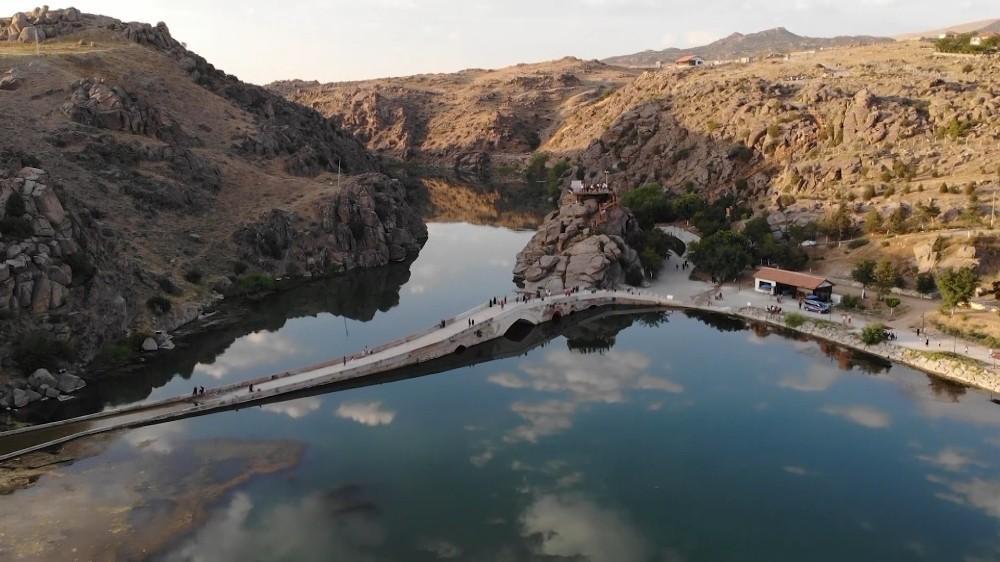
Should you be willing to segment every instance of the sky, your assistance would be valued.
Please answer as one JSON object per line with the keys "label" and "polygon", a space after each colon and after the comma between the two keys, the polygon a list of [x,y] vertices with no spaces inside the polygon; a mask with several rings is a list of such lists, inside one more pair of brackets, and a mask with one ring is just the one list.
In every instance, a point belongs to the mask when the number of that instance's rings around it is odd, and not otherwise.
{"label": "sky", "polygon": [[[801,35],[822,36],[849,34],[889,35],[926,30],[969,21],[1000,17],[1000,3],[996,0],[661,0],[346,0],[269,2],[261,0],[77,0],[72,4],[83,12],[105,14],[125,21],[166,22],[174,37],[218,67],[251,83],[297,78],[327,82],[438,72],[451,72],[466,68],[492,68],[571,56],[590,59],[674,46],[683,48],[707,43],[736,31],[748,33],[781,26]],[[22,0],[0,0],[0,14],[30,8]],[[66,6],[50,4],[53,9]]]}

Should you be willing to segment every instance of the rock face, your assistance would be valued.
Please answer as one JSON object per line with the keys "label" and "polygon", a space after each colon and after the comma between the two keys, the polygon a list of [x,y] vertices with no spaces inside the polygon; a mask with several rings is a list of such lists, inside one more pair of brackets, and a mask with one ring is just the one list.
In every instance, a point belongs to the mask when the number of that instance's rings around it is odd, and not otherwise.
{"label": "rock face", "polygon": [[627,210],[617,207],[608,210],[606,218],[599,218],[599,206],[592,200],[582,204],[566,198],[559,210],[550,213],[526,247],[518,254],[514,270],[514,280],[528,292],[543,291],[559,292],[574,288],[615,288],[628,282],[637,283],[644,278],[637,252],[625,241],[639,232],[638,222]]}
{"label": "rock face", "polygon": [[99,79],[83,79],[72,83],[70,99],[60,109],[71,120],[85,125],[149,136],[175,144],[189,143],[188,138],[174,121],[156,108],[131,95],[122,88],[108,84]]}
{"label": "rock face", "polygon": [[71,32],[78,27],[81,13],[75,8],[57,10],[49,10],[46,5],[29,12],[16,12],[12,17],[0,19],[0,41],[17,41],[23,43],[33,43],[37,41],[41,41]]}
{"label": "rock face", "polygon": [[243,227],[234,237],[242,250],[244,259],[268,271],[279,273],[293,272],[323,275],[355,268],[370,268],[404,260],[417,252],[427,238],[426,226],[408,203],[406,189],[400,181],[378,174],[367,174],[351,179],[338,194],[319,200],[313,207],[315,215],[310,217],[292,211],[274,210],[257,222]]}

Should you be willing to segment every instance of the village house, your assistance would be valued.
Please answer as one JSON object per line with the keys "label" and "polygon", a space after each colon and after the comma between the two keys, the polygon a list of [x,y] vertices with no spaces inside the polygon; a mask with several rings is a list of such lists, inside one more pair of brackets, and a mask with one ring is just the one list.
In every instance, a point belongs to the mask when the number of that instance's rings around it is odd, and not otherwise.
{"label": "village house", "polygon": [[834,284],[825,278],[804,273],[766,267],[760,267],[754,274],[754,291],[773,295],[781,295],[796,298],[814,297],[821,301],[828,302],[832,301],[832,292]]}
{"label": "village house", "polygon": [[675,65],[681,67],[688,67],[701,66],[705,64],[704,58],[696,55],[687,55],[679,58],[675,60]]}
{"label": "village house", "polygon": [[970,45],[975,46],[982,46],[984,42],[988,40],[993,38],[1000,37],[1000,34],[992,32],[985,32],[970,38]]}

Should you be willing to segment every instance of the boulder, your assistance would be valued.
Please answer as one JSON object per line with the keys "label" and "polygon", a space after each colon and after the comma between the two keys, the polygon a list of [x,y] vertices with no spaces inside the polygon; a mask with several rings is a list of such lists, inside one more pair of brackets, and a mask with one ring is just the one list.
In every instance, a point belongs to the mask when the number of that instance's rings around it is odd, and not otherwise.
{"label": "boulder", "polygon": [[143,342],[141,348],[143,352],[153,352],[158,351],[159,347],[155,340],[151,337],[147,337]]}
{"label": "boulder", "polygon": [[69,373],[63,373],[57,376],[57,385],[58,390],[64,393],[70,393],[80,389],[86,386],[84,379]]}
{"label": "boulder", "polygon": [[31,43],[40,42],[45,40],[45,32],[40,27],[34,26],[28,26],[21,30],[18,36],[18,41],[22,43]]}
{"label": "boulder", "polygon": [[49,398],[57,398],[61,394],[59,389],[54,387],[46,387],[42,393],[44,397]]}
{"label": "boulder", "polygon": [[14,408],[20,408],[28,405],[29,401],[29,396],[26,390],[15,388],[12,393],[12,404]]}
{"label": "boulder", "polygon": [[19,83],[18,79],[12,76],[5,76],[0,79],[0,90],[5,90],[9,91],[17,89]]}
{"label": "boulder", "polygon": [[32,196],[36,207],[38,211],[51,225],[58,226],[62,224],[65,219],[66,213],[60,201],[54,192],[46,186],[40,185],[34,189]]}
{"label": "boulder", "polygon": [[29,26],[29,21],[27,15],[21,12],[13,14],[9,26],[9,28],[13,34],[20,34],[21,30]]}
{"label": "boulder", "polygon": [[57,379],[48,370],[41,368],[33,372],[28,378],[28,383],[31,388],[38,389],[43,386],[54,387],[57,385]]}
{"label": "boulder", "polygon": [[33,292],[31,300],[31,307],[33,312],[38,314],[47,312],[51,308],[52,290],[52,284],[47,277],[40,277],[34,282]]}

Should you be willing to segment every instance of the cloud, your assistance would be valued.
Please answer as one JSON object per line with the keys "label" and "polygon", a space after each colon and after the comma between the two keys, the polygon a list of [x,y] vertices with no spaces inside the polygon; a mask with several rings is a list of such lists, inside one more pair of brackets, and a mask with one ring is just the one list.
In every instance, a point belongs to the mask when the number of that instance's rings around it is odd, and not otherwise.
{"label": "cloud", "polygon": [[396,412],[391,410],[383,409],[380,401],[360,403],[347,402],[340,405],[335,412],[338,417],[351,420],[369,426],[379,426],[391,424],[396,416]]}
{"label": "cloud", "polygon": [[934,455],[920,455],[916,458],[945,470],[953,472],[961,472],[967,466],[985,466],[980,461],[968,456],[953,448],[946,448]]}
{"label": "cloud", "polygon": [[1000,480],[988,480],[977,478],[966,481],[955,481],[929,476],[929,481],[941,484],[946,487],[948,491],[936,494],[940,499],[980,510],[987,515],[996,518],[1000,518]]}
{"label": "cloud", "polygon": [[824,391],[830,388],[840,375],[836,370],[824,365],[813,365],[808,370],[804,376],[787,376],[777,383],[779,387],[802,392],[817,392]]}
{"label": "cloud", "polygon": [[263,410],[268,412],[285,415],[293,419],[300,419],[313,412],[318,410],[322,405],[322,400],[317,397],[307,397],[286,402],[266,404],[262,406]]}
{"label": "cloud", "polygon": [[506,388],[521,389],[529,388],[541,392],[561,392],[570,394],[570,400],[580,403],[585,402],[620,403],[625,401],[625,392],[631,390],[651,390],[672,393],[684,392],[683,386],[668,379],[649,375],[645,372],[651,363],[647,355],[634,351],[610,351],[601,355],[586,355],[574,354],[567,350],[547,352],[540,362],[524,364],[520,367],[525,376],[507,372],[497,373],[489,377],[490,382]]}
{"label": "cloud", "polygon": [[196,534],[164,557],[165,562],[205,562],[272,559],[320,562],[331,560],[350,562],[374,562],[379,559],[374,550],[384,542],[385,533],[374,517],[369,505],[351,496],[335,492],[311,494],[295,502],[282,504],[262,513],[247,493],[237,492],[226,507],[216,512]]}
{"label": "cloud", "polygon": [[539,403],[516,402],[510,407],[514,412],[524,419],[525,423],[510,430],[504,438],[504,442],[511,443],[526,442],[535,443],[542,437],[550,436],[567,430],[573,426],[572,416],[576,410],[576,404],[566,401],[551,400]]}
{"label": "cloud", "polygon": [[463,551],[460,547],[448,541],[439,539],[422,541],[418,546],[418,549],[429,553],[439,559],[454,559],[460,557]]}
{"label": "cloud", "polygon": [[135,449],[160,454],[170,454],[175,448],[179,437],[186,432],[185,422],[175,421],[155,425],[147,426],[127,431],[124,435],[125,442]]}
{"label": "cloud", "polygon": [[539,554],[555,557],[581,557],[593,562],[627,562],[647,559],[649,552],[648,545],[622,512],[600,507],[586,497],[575,495],[543,495],[535,499],[520,518],[522,533],[526,538],[539,540],[538,546]]}
{"label": "cloud", "polygon": [[221,379],[233,372],[243,371],[261,364],[272,364],[281,359],[289,357],[299,352],[297,348],[291,339],[277,333],[261,331],[252,333],[235,341],[227,350],[212,363],[208,364],[200,363],[194,367],[194,372],[210,376],[217,379]]}
{"label": "cloud", "polygon": [[803,467],[794,465],[787,465],[782,467],[782,470],[790,474],[797,476],[804,476],[809,474],[809,471]]}
{"label": "cloud", "polygon": [[856,405],[858,406],[826,406],[821,410],[825,413],[842,417],[847,420],[862,426],[870,428],[884,428],[889,426],[891,422],[889,415],[873,407]]}

